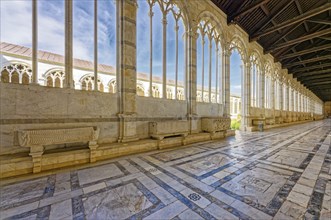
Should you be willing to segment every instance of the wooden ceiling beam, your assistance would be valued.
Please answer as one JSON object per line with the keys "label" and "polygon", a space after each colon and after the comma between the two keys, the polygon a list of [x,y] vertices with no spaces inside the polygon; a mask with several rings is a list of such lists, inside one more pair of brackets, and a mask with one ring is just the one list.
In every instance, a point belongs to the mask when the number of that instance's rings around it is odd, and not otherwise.
{"label": "wooden ceiling beam", "polygon": [[[288,39],[287,41],[286,36],[296,29],[298,27],[301,25],[302,25],[303,22],[301,22],[296,25],[297,26],[287,28],[280,32],[281,37],[276,36],[274,37],[277,37],[277,40],[271,44],[267,46],[270,47],[268,48],[272,47],[278,43],[282,40],[284,39],[287,43]],[[267,51],[264,51],[265,55]]]}
{"label": "wooden ceiling beam", "polygon": [[319,38],[324,40],[331,41],[331,37],[321,36],[323,37],[319,37]]}
{"label": "wooden ceiling beam", "polygon": [[259,38],[263,36],[267,35],[276,31],[295,24],[302,21],[307,20],[307,19],[319,14],[320,14],[326,11],[331,10],[331,3],[327,3],[323,5],[314,9],[308,11],[300,15],[281,23],[273,27],[269,28],[265,29],[267,30],[258,31],[257,33],[253,34],[251,38],[250,37],[250,41],[255,41]]}
{"label": "wooden ceiling beam", "polygon": [[326,35],[331,33],[331,28],[329,28],[320,31],[311,33],[295,39],[282,43],[279,44],[271,47],[266,50],[266,53],[269,53],[282,48],[293,45],[293,44],[297,44],[310,39],[321,36]]}
{"label": "wooden ceiling beam", "polygon": [[293,77],[297,78],[298,77],[310,76],[326,73],[331,72],[331,68],[327,69],[318,71],[307,72],[303,73],[295,73],[294,72]]}
{"label": "wooden ceiling beam", "polygon": [[331,48],[331,42],[330,44],[322,45],[317,47],[313,47],[309,49],[305,50],[298,51],[294,53],[289,54],[282,56],[279,57],[280,60],[286,59],[302,55],[323,50],[330,48]]}
{"label": "wooden ceiling beam", "polygon": [[228,21],[228,23],[234,23],[240,19],[241,17],[250,12],[260,7],[270,1],[271,0],[261,0],[254,2],[255,3],[249,5],[245,7],[239,11],[234,13],[234,15],[229,16]]}
{"label": "wooden ceiling beam", "polygon": [[290,63],[283,65],[283,68],[287,68],[302,64],[311,63],[311,62],[315,62],[323,60],[331,59],[331,55],[324,55],[326,56],[321,56],[313,58],[307,59],[300,61],[292,63]]}
{"label": "wooden ceiling beam", "polygon": [[323,94],[323,90],[328,89],[330,88],[331,90],[331,83],[329,84],[321,85],[317,85],[307,86],[307,88],[316,90],[320,90]]}
{"label": "wooden ceiling beam", "polygon": [[312,66],[301,68],[294,69],[293,71],[288,71],[293,74],[293,73],[304,72],[310,70],[318,69],[326,67],[330,67],[331,66],[331,62],[329,63],[321,64],[317,64]]}
{"label": "wooden ceiling beam", "polygon": [[[268,15],[265,23],[261,25],[262,24],[257,24],[258,28],[259,27],[253,34],[253,35],[261,31],[275,18],[279,15],[287,8],[288,8],[288,6],[292,4],[295,0],[289,0],[291,1],[283,0],[283,2],[279,4],[285,4],[278,10],[274,10]],[[262,23],[261,21],[260,23]]]}
{"label": "wooden ceiling beam", "polygon": [[322,74],[313,76],[299,77],[297,78],[299,82],[300,81],[305,81],[314,79],[327,78],[331,76],[331,72],[330,72],[326,74]]}
{"label": "wooden ceiling beam", "polygon": [[305,85],[310,85],[315,83],[324,82],[326,79],[327,81],[331,80],[331,76],[329,77],[317,79],[306,80],[302,80],[301,83],[303,83]]}
{"label": "wooden ceiling beam", "polygon": [[316,19],[308,19],[307,21],[309,22],[322,24],[331,25],[331,21],[330,20]]}

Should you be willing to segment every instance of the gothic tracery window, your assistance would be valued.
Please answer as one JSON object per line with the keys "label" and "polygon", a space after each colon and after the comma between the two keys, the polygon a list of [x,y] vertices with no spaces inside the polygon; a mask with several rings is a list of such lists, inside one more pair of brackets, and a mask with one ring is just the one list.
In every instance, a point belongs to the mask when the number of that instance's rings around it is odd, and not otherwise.
{"label": "gothic tracery window", "polygon": [[[175,99],[176,95],[169,96],[167,92],[167,84],[168,80],[174,81],[175,93],[180,82],[184,83],[185,79],[185,41],[186,37],[185,32],[185,27],[181,10],[173,1],[163,0],[142,0],[138,2],[137,39],[137,72],[149,73],[149,88],[151,88],[155,77],[161,78],[161,83],[160,96]],[[153,89],[149,89],[150,93],[149,96],[153,96]]]}
{"label": "gothic tracery window", "polygon": [[116,93],[116,80],[111,80],[108,85],[109,89],[109,93]]}
{"label": "gothic tracery window", "polygon": [[61,70],[53,70],[47,73],[45,79],[46,77],[46,86],[50,87],[63,88],[63,86],[65,78],[65,73]]}
{"label": "gothic tracery window", "polygon": [[[90,75],[86,76],[81,79],[82,89],[82,90],[89,91],[93,91],[94,89],[94,77],[95,76]],[[104,88],[103,84],[99,78],[98,81],[98,90],[102,92],[103,92]]]}
{"label": "gothic tracery window", "polygon": [[198,36],[197,41],[197,96],[200,89],[202,99],[197,99],[197,101],[210,102],[219,102],[219,97],[221,69],[220,65],[221,63],[221,52],[220,35],[214,26],[209,22],[203,20],[199,23],[197,32]]}
{"label": "gothic tracery window", "polygon": [[255,53],[254,53],[250,56],[251,72],[251,106],[254,107],[259,107],[258,104],[259,103],[258,101],[260,97],[260,92],[261,84],[260,86],[261,69],[261,65],[260,61]]}
{"label": "gothic tracery window", "polygon": [[1,81],[5,83],[27,84],[31,83],[32,77],[32,70],[28,65],[20,63],[12,63],[14,64],[10,64],[3,67],[1,71]]}
{"label": "gothic tracery window", "polygon": [[264,104],[265,108],[271,108],[271,89],[270,91],[271,85],[271,67],[269,62],[268,61],[265,65],[265,91],[264,89],[265,99],[264,98],[265,103]]}

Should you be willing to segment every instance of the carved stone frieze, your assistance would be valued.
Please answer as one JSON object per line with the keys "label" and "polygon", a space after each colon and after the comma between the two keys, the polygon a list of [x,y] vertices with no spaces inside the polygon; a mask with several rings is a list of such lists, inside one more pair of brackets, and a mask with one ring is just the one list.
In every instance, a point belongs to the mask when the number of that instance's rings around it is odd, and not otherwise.
{"label": "carved stone frieze", "polygon": [[95,154],[95,150],[98,148],[97,141],[99,134],[99,130],[92,127],[82,127],[80,128],[74,128],[54,129],[32,130],[26,130],[18,131],[18,138],[20,146],[26,147],[30,147],[30,156],[32,156],[33,166],[33,172],[36,173],[41,171],[41,164],[42,156],[44,152],[44,146],[48,145],[72,143],[87,142],[89,143],[90,153],[90,162],[96,162]]}
{"label": "carved stone frieze", "polygon": [[184,136],[184,137],[188,135],[189,131],[189,121],[185,121],[183,120],[179,121],[175,121],[169,120],[170,121],[150,122],[149,125],[149,132],[151,137],[156,139],[161,140],[165,137],[172,136],[180,135]]}
{"label": "carved stone frieze", "polygon": [[214,133],[220,131],[225,131],[230,129],[231,121],[231,119],[227,117],[219,117],[217,118],[202,118],[202,125],[201,123],[202,130],[210,133]]}

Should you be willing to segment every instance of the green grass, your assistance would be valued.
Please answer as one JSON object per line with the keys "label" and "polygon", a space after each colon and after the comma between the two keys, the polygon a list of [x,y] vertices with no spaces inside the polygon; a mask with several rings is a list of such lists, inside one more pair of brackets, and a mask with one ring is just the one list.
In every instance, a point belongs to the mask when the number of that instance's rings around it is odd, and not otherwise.
{"label": "green grass", "polygon": [[231,122],[231,129],[235,130],[239,130],[240,128],[240,123],[241,125],[240,120],[236,119],[232,119]]}

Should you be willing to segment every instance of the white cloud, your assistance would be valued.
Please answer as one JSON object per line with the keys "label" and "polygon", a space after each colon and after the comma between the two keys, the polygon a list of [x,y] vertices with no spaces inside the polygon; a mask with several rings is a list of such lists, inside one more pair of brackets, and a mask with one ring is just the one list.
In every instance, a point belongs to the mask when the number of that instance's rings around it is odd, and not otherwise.
{"label": "white cloud", "polygon": [[1,10],[0,12],[1,16],[1,36],[0,34],[1,41],[6,42],[13,43],[30,47],[32,44],[32,14],[31,16],[32,8],[32,1],[4,1],[0,0]]}

